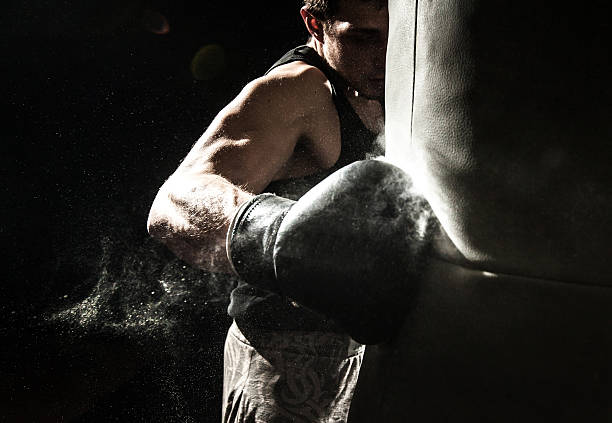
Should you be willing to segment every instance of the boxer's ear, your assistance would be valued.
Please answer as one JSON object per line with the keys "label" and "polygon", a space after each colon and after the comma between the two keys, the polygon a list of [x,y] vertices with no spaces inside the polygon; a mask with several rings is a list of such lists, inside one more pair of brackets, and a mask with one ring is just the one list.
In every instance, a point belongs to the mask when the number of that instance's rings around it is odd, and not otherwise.
{"label": "boxer's ear", "polygon": [[319,42],[323,42],[323,24],[320,20],[313,16],[311,12],[308,11],[306,7],[302,7],[300,11],[301,16],[306,27],[311,36],[318,40]]}

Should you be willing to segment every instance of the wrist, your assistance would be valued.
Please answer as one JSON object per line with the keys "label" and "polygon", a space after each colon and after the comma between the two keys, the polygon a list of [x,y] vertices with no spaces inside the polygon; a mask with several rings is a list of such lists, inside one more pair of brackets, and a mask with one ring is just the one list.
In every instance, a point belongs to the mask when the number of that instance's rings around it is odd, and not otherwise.
{"label": "wrist", "polygon": [[226,240],[227,255],[233,272],[247,282],[263,288],[278,291],[276,284],[276,278],[274,266],[273,251],[278,229],[284,217],[295,201],[271,194],[265,193],[256,196],[241,205],[234,215],[229,227]]}
{"label": "wrist", "polygon": [[230,222],[226,235],[225,246],[226,244],[226,256],[232,273],[236,276],[240,276],[234,265],[232,258],[232,241],[237,223],[246,210],[246,209],[250,207],[257,196],[255,196],[244,202],[240,205],[234,214]]}

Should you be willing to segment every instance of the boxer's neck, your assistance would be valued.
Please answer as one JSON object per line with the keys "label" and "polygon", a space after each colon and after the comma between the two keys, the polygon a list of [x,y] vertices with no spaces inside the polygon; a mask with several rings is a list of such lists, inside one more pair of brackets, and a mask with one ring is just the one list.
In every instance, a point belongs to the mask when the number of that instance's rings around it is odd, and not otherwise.
{"label": "boxer's neck", "polygon": [[345,96],[366,127],[371,131],[379,134],[383,132],[384,122],[384,104],[379,99],[371,99],[361,95],[359,91],[350,85],[342,75],[330,64],[325,55],[325,50],[321,42],[311,37],[307,45],[315,50],[315,51],[323,60],[336,74],[338,78],[337,85],[337,89],[342,91]]}

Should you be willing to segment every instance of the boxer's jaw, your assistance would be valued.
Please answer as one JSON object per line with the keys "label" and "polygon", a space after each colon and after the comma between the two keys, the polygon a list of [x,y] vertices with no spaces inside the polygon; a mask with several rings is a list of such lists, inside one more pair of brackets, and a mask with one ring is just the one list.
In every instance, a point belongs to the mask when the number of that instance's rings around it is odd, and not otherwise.
{"label": "boxer's jaw", "polygon": [[350,89],[360,97],[381,101],[384,97],[386,52],[388,32],[388,12],[385,4],[378,2],[351,2],[341,1],[336,15],[324,25],[322,42],[317,41],[318,45],[317,51],[321,54],[331,67],[343,77]]}

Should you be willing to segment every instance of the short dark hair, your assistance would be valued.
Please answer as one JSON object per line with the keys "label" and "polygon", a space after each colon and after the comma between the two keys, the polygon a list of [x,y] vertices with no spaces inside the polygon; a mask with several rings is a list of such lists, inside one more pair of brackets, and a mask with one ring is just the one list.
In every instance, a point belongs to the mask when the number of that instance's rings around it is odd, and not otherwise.
{"label": "short dark hair", "polygon": [[303,0],[303,4],[312,15],[316,18],[321,21],[326,21],[333,17],[337,11],[338,5],[339,0]]}
{"label": "short dark hair", "polygon": [[[338,10],[340,0],[303,0],[303,4],[312,15],[317,19],[324,22],[328,21],[333,18],[336,14]],[[383,7],[383,5],[387,3],[387,0],[376,0],[377,7]],[[365,2],[371,1],[373,0],[359,0]]]}

